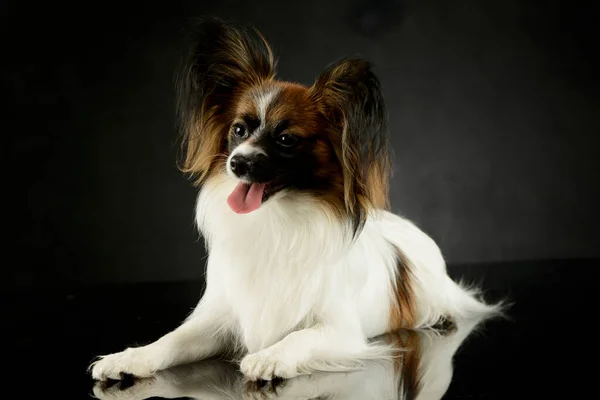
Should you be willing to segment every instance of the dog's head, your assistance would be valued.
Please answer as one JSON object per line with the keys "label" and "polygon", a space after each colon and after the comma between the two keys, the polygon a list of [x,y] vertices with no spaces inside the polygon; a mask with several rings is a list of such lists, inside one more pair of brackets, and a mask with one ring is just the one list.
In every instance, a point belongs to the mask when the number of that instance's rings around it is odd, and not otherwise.
{"label": "dog's head", "polygon": [[277,80],[275,76],[275,60],[270,46],[258,31],[228,23],[218,19],[207,19],[198,23],[196,40],[180,74],[178,82],[178,108],[185,154],[181,170],[193,175],[199,184],[219,174],[226,174],[239,182],[227,201],[235,213],[250,213],[268,202],[301,192],[327,203],[342,218],[350,218],[356,231],[362,226],[370,209],[386,208],[388,201],[388,183],[390,168],[385,108],[379,82],[368,62],[358,58],[345,59],[327,67],[311,87]]}

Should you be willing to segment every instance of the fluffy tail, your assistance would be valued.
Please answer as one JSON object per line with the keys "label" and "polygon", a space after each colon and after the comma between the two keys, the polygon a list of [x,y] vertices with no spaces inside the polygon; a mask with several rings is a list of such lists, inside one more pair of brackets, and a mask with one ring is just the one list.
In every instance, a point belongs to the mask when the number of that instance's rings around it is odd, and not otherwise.
{"label": "fluffy tail", "polygon": [[511,304],[505,299],[492,303],[485,300],[480,287],[474,284],[468,284],[463,281],[454,284],[450,295],[450,299],[452,311],[455,317],[459,319],[476,320],[482,322],[486,320],[499,317],[504,318],[508,317],[506,313]]}

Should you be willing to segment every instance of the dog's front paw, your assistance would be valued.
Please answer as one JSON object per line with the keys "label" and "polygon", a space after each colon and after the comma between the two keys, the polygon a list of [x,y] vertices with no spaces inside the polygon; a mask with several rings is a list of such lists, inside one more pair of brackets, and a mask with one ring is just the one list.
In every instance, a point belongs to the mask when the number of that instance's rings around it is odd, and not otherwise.
{"label": "dog's front paw", "polygon": [[114,382],[110,381],[100,381],[96,382],[93,388],[93,394],[96,399],[103,400],[140,400],[150,398],[155,396],[153,389],[156,385],[160,386],[160,382],[156,383],[157,377],[152,377],[150,378],[139,379],[128,381],[127,380]]}
{"label": "dog's front paw", "polygon": [[284,357],[280,354],[269,349],[267,349],[245,356],[240,365],[241,372],[251,381],[262,380],[269,381],[277,377],[287,379],[294,377],[299,375],[297,366],[297,362],[288,358]]}
{"label": "dog's front paw", "polygon": [[103,381],[110,379],[117,380],[121,380],[124,375],[132,375],[136,377],[143,378],[150,377],[155,373],[157,369],[155,365],[156,360],[153,360],[151,356],[145,352],[143,348],[130,348],[122,352],[101,357],[98,361],[94,362],[90,367],[92,378],[96,380]]}
{"label": "dog's front paw", "polygon": [[278,388],[281,387],[286,380],[282,379],[274,379],[270,381],[251,381],[249,380],[244,383],[244,386],[242,400],[263,400],[274,399],[278,398]]}

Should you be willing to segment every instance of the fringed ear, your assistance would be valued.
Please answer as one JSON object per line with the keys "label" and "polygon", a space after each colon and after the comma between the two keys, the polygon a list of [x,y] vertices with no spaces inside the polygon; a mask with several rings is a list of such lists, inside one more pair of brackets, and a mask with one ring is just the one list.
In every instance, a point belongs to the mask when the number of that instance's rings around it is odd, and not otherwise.
{"label": "fringed ear", "polygon": [[225,158],[227,132],[232,119],[233,106],[241,93],[250,87],[275,78],[275,63],[271,48],[259,32],[251,28],[236,26],[216,18],[200,20],[193,30],[193,44],[179,71],[177,78],[177,106],[179,127],[182,137],[183,160],[180,166],[181,170],[195,177],[197,184],[201,184],[209,175],[217,170],[219,162]]}
{"label": "fringed ear", "polygon": [[389,177],[391,170],[387,124],[387,115],[379,81],[373,72],[369,63],[361,59],[345,59],[328,67],[320,76],[311,89],[312,94],[320,109],[332,126],[330,134],[332,145],[341,165],[343,176],[345,210],[353,219],[355,235],[361,230],[370,209],[385,209],[389,206],[388,195]]}

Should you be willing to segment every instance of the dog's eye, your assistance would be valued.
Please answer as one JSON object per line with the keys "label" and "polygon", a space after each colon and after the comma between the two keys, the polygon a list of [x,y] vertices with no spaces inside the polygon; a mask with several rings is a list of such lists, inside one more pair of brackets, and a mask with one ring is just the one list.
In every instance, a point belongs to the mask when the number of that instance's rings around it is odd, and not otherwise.
{"label": "dog's eye", "polygon": [[235,124],[233,127],[233,131],[234,135],[240,138],[244,138],[245,137],[247,133],[246,129],[243,125],[239,124]]}
{"label": "dog's eye", "polygon": [[291,147],[295,145],[298,141],[298,138],[291,134],[285,133],[283,134],[278,136],[276,140],[278,144],[284,147]]}

